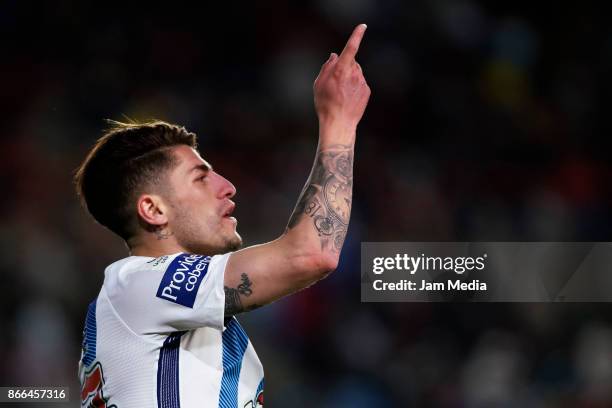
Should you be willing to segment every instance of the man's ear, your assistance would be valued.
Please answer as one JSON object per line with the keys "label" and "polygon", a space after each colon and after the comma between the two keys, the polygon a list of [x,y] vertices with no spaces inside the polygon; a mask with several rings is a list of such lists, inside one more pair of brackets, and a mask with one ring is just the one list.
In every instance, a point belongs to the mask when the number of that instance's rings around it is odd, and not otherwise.
{"label": "man's ear", "polygon": [[161,226],[168,223],[168,219],[167,208],[164,202],[160,196],[151,194],[143,194],[138,198],[137,207],[138,216],[146,223],[153,226]]}

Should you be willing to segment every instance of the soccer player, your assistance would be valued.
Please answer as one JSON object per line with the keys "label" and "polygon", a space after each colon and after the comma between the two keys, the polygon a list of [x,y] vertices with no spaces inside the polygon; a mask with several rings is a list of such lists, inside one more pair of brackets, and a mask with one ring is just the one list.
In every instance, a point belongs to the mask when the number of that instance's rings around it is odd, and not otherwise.
{"label": "soccer player", "polygon": [[196,149],[196,136],[181,127],[159,121],[141,124],[116,123],[93,147],[75,175],[77,192],[94,218],[126,241],[132,255],[107,266],[101,290],[87,311],[82,355],[79,365],[82,406],[130,408],[258,407],[263,405],[263,370],[252,345],[234,315],[256,308],[304,288],[323,278],[336,268],[348,226],[352,199],[353,157],[356,129],[369,99],[370,91],[355,56],[367,26],[356,26],[340,56],[333,53],[323,65],[314,85],[315,105],[320,127],[317,153],[311,173],[283,234],[274,241],[238,250],[242,240],[236,230],[237,222],[233,216],[235,187],[202,158]]}

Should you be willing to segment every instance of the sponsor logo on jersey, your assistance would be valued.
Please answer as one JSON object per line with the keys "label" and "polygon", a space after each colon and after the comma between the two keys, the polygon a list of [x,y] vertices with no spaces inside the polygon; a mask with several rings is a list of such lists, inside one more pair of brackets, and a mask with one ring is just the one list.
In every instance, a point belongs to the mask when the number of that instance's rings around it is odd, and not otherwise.
{"label": "sponsor logo on jersey", "polygon": [[162,299],[188,307],[193,308],[197,292],[201,282],[207,272],[211,257],[209,256],[186,254],[181,254],[175,258],[166,270],[159,287],[156,296]]}

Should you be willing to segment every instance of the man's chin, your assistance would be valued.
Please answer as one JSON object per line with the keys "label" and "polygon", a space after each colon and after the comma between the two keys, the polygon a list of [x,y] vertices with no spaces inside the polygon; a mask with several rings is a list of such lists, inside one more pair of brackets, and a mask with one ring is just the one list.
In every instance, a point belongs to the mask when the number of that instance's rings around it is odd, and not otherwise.
{"label": "man's chin", "polygon": [[241,248],[243,244],[243,241],[240,235],[234,230],[229,236],[225,237],[224,243],[221,248],[216,251],[217,254],[221,254],[235,251]]}
{"label": "man's chin", "polygon": [[224,253],[229,252],[235,251],[241,248],[243,244],[243,242],[241,236],[237,233],[234,234],[236,235],[229,240],[228,240]]}
{"label": "man's chin", "polygon": [[188,244],[181,244],[187,251],[195,254],[208,255],[212,256],[215,255],[219,255],[235,251],[241,248],[243,244],[242,239],[238,233],[234,231],[232,234],[222,237],[222,241],[215,243],[217,244],[210,245],[213,243],[203,241],[195,242]]}

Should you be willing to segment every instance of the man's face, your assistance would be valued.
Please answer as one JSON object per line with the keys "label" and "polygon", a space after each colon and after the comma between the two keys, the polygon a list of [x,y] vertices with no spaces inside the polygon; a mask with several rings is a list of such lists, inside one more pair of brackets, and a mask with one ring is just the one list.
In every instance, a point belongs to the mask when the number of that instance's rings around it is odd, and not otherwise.
{"label": "man's face", "polygon": [[168,180],[170,190],[165,198],[169,202],[168,226],[179,244],[190,252],[208,255],[219,254],[238,249],[243,242],[236,230],[237,220],[230,215],[236,205],[229,199],[236,194],[236,189],[230,182],[214,171],[208,163],[202,159],[198,152],[186,145],[182,145],[173,148],[173,153],[180,163],[169,172]]}

